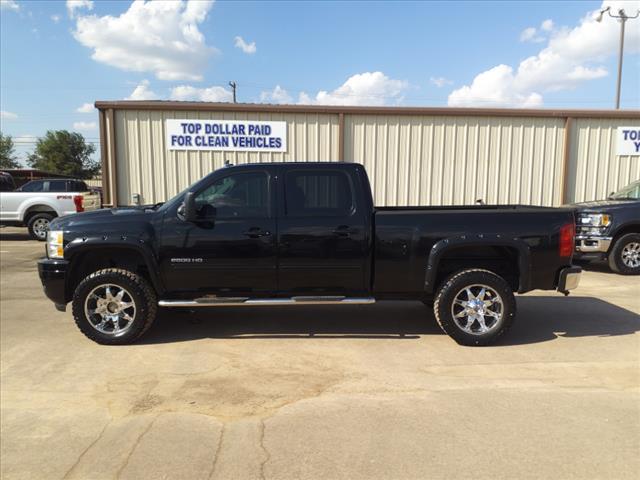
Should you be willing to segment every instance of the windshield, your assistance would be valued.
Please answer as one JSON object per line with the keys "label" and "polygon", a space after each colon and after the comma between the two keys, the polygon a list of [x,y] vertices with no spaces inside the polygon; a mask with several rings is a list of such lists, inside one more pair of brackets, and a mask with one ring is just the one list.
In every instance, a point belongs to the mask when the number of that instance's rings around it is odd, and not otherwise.
{"label": "windshield", "polygon": [[621,189],[617,192],[610,195],[609,199],[626,200],[640,200],[640,182],[635,182],[629,185],[628,185]]}

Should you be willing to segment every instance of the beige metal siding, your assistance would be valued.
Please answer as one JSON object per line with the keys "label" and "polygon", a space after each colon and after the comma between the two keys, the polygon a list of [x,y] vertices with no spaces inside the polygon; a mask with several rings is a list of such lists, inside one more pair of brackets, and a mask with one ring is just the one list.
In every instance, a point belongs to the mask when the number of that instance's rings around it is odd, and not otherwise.
{"label": "beige metal siding", "polygon": [[595,119],[576,119],[571,134],[571,144],[569,170],[569,200],[576,201],[586,201],[605,198],[608,194],[640,178],[640,156],[616,156],[617,126],[636,126],[640,129],[640,118],[633,120]]}
{"label": "beige metal siding", "polygon": [[488,203],[519,203],[539,205],[556,205],[561,203],[565,120],[561,118],[418,116],[345,115],[345,160],[363,164],[369,173],[376,205],[384,206],[473,204],[479,197]]}
{"label": "beige metal siding", "polygon": [[[376,204],[380,206],[473,204],[479,197],[488,203],[516,203],[540,205],[561,205],[563,201],[565,138],[569,138],[566,201],[579,201],[605,197],[610,192],[640,177],[640,156],[615,157],[616,127],[624,125],[640,125],[640,118],[575,118],[565,136],[566,116],[507,116],[489,113],[465,116],[398,112],[380,113],[344,112],[344,138],[340,138],[340,113],[331,111],[268,111],[256,112],[223,110],[121,109],[105,110],[104,142],[110,166],[105,173],[105,198],[116,198],[119,205],[131,204],[133,195],[139,194],[141,203],[152,203],[166,200],[210,172],[222,166],[227,159],[235,164],[276,161],[338,161],[342,146],[345,161],[363,163],[369,174]],[[165,120],[170,118],[242,120],[279,120],[287,122],[287,153],[188,151],[168,151],[165,145]],[[111,138],[111,117],[115,119],[114,139]]]}
{"label": "beige metal siding", "polygon": [[[118,182],[118,203],[122,205],[131,204],[133,194],[139,194],[141,203],[148,204],[166,200],[209,173],[223,166],[226,159],[235,164],[280,161],[337,161],[339,153],[339,120],[337,114],[295,113],[287,114],[271,113],[215,112],[130,110],[116,110],[115,115],[116,159]],[[165,120],[170,118],[187,119],[255,120],[287,121],[287,153],[187,151],[169,151],[165,145]]]}

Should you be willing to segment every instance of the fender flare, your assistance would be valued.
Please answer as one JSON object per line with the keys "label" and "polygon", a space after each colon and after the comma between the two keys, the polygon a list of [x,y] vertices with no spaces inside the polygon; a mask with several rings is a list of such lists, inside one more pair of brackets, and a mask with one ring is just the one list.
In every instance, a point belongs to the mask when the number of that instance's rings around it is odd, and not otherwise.
{"label": "fender flare", "polygon": [[522,240],[517,238],[511,238],[498,234],[484,235],[486,234],[478,234],[476,235],[462,235],[443,239],[435,243],[428,255],[424,286],[425,292],[431,294],[435,292],[437,274],[439,265],[444,255],[450,250],[464,246],[470,246],[505,247],[514,248],[518,253],[519,286],[517,291],[521,293],[530,290],[531,278],[530,280],[531,261],[530,246]]}
{"label": "fender flare", "polygon": [[[65,259],[69,260],[72,264],[73,258],[84,253],[94,251],[104,251],[125,250],[132,251],[141,256],[147,268],[153,286],[158,294],[162,294],[165,290],[161,277],[158,262],[148,242],[144,239],[139,237],[123,235],[113,236],[103,235],[105,236],[94,236],[77,238],[68,243],[65,247]],[[73,276],[69,274],[69,279]]]}

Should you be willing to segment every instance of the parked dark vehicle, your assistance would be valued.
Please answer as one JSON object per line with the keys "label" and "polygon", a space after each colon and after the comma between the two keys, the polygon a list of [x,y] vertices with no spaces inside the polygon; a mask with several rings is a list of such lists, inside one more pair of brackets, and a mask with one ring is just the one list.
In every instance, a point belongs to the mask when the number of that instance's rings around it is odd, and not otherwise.
{"label": "parked dark vehicle", "polygon": [[607,260],[610,268],[617,273],[629,275],[640,275],[640,181],[636,181],[609,196],[606,200],[602,200],[575,204],[577,217],[576,254],[576,259],[580,261]]}
{"label": "parked dark vehicle", "polygon": [[13,177],[9,173],[0,171],[0,192],[11,192],[15,190],[15,183]]}
{"label": "parked dark vehicle", "polygon": [[571,266],[575,227],[573,210],[526,206],[374,207],[369,181],[362,165],[342,163],[248,164],[217,170],[161,206],[104,210],[57,219],[52,223],[47,246],[48,258],[39,261],[39,273],[47,296],[62,310],[70,301],[76,323],[86,336],[102,344],[123,344],[137,340],[152,324],[158,307],[193,307],[329,304],[369,304],[379,300],[419,300],[432,305],[438,322],[444,331],[463,345],[484,345],[493,342],[510,327],[517,312],[514,294],[537,289],[567,292],[578,285],[580,268]]}

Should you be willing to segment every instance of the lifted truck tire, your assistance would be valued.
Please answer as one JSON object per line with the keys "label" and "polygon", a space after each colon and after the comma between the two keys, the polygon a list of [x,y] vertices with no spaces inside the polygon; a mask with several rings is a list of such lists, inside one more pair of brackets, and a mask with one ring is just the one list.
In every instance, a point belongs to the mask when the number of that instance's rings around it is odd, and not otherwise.
{"label": "lifted truck tire", "polygon": [[640,234],[636,233],[630,233],[624,235],[617,239],[612,247],[608,256],[609,267],[616,273],[627,275],[640,275]]}
{"label": "lifted truck tire", "polygon": [[468,269],[453,274],[442,284],[437,293],[434,306],[434,314],[441,329],[461,345],[474,346],[484,346],[494,342],[509,329],[514,320],[516,312],[516,303],[511,287],[503,278],[488,270],[476,269]]}
{"label": "lifted truck tire", "polygon": [[49,213],[38,213],[31,216],[28,221],[27,224],[28,231],[31,238],[40,241],[45,241],[47,237],[47,233],[49,229],[49,224],[54,217],[55,216]]}
{"label": "lifted truck tire", "polygon": [[111,268],[97,271],[89,275],[79,284],[74,293],[72,305],[73,317],[78,327],[85,336],[100,344],[109,345],[120,345],[132,343],[141,337],[150,327],[155,319],[157,308],[157,299],[154,291],[143,277],[123,269]]}

